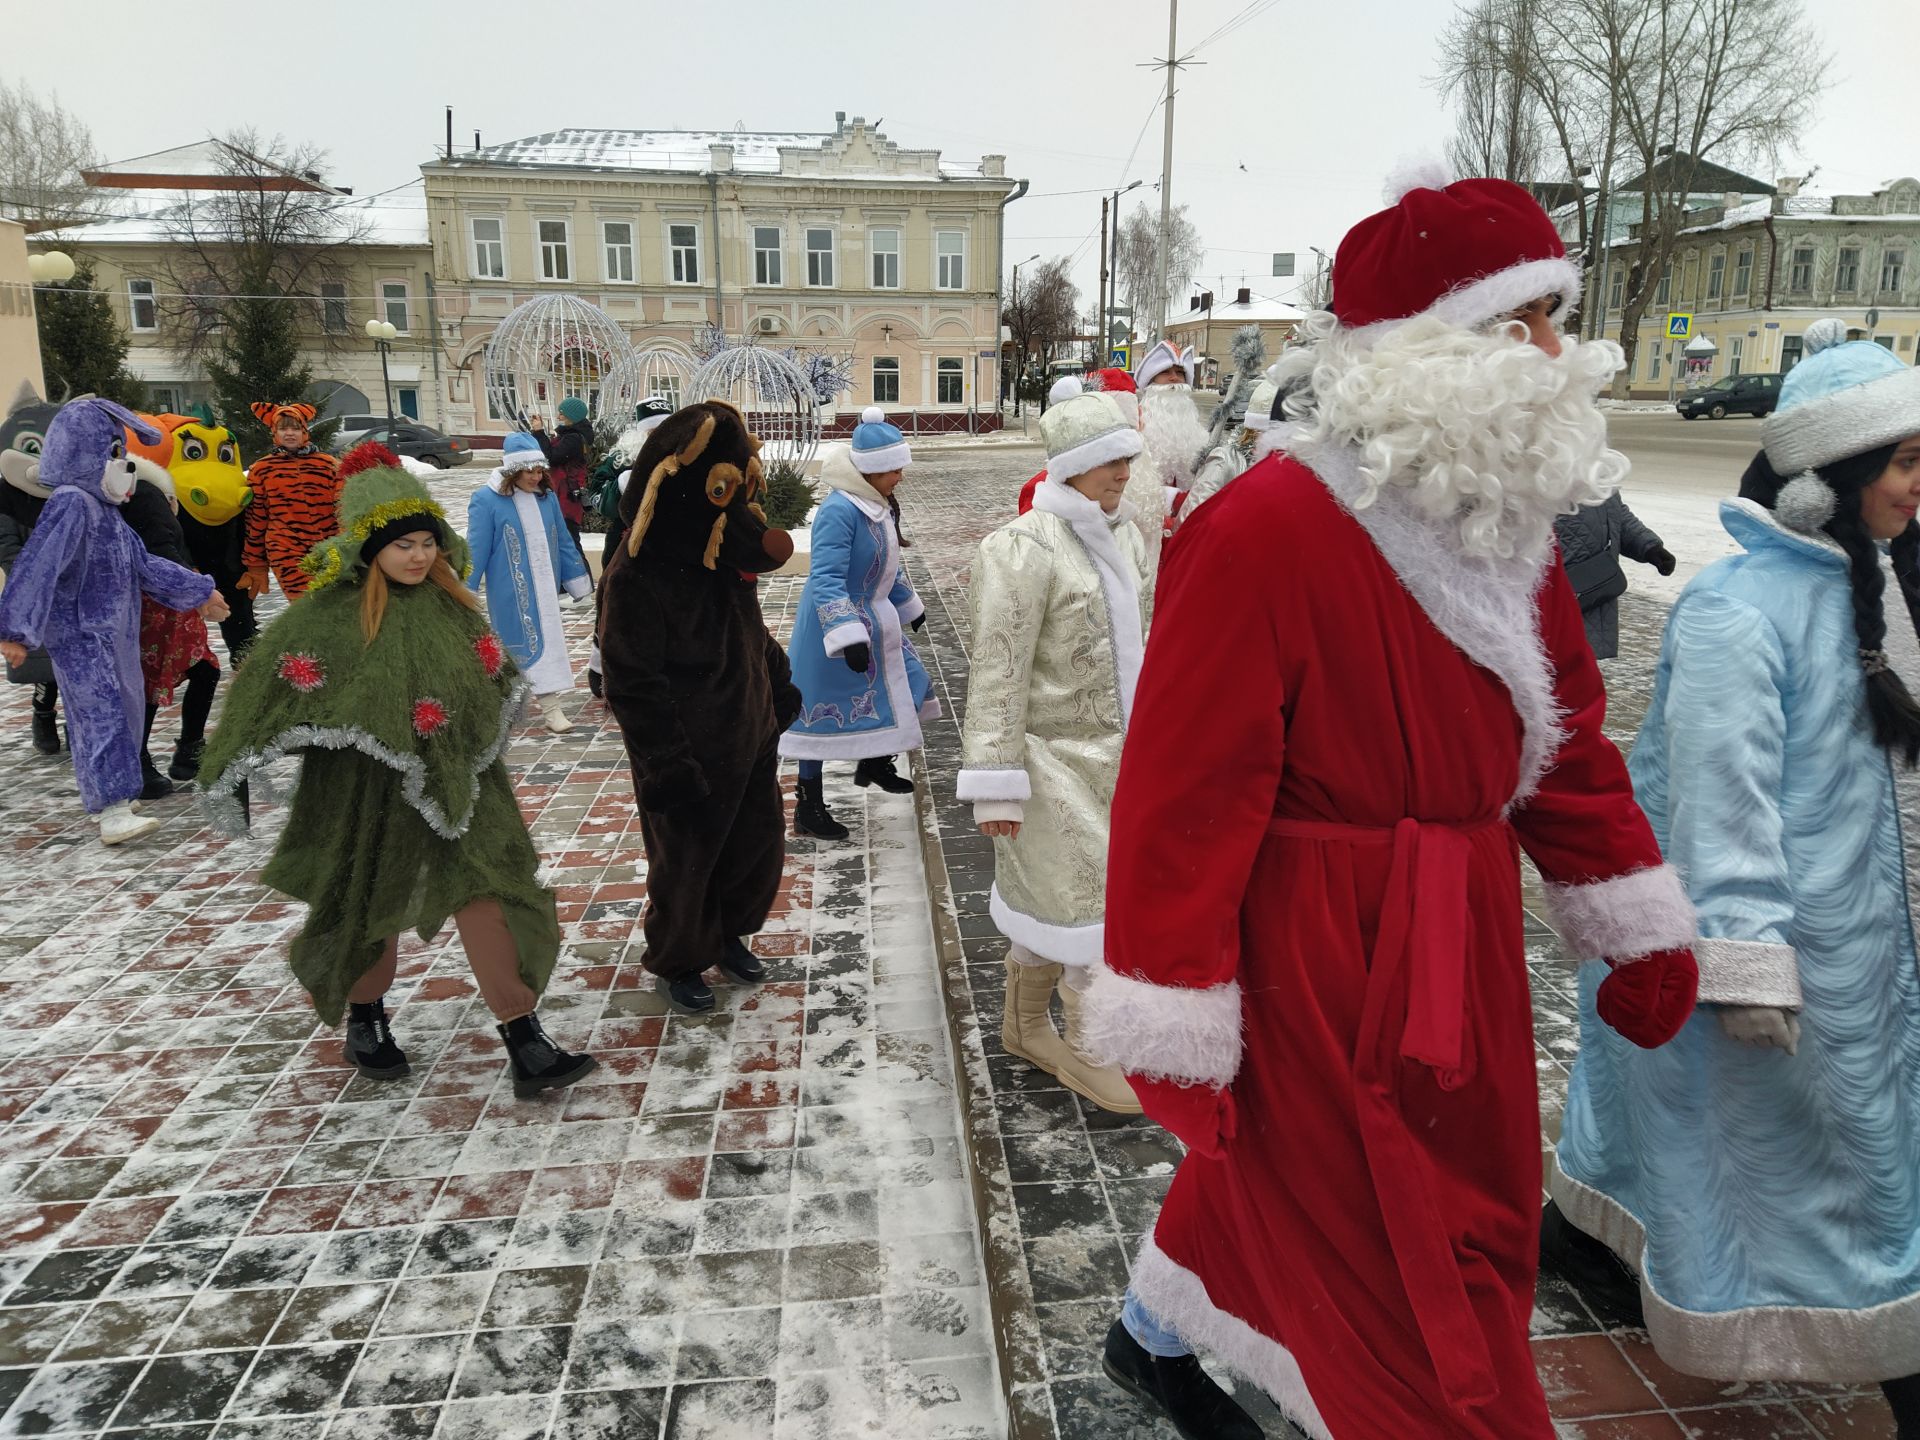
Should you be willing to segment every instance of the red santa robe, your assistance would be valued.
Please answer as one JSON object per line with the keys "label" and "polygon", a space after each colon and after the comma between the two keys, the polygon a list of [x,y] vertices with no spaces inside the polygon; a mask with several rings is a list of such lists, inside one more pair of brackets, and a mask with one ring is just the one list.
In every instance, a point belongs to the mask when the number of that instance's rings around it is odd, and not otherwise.
{"label": "red santa robe", "polygon": [[1344,451],[1304,464],[1284,455],[1264,459],[1198,512],[1170,545],[1112,814],[1106,969],[1086,998],[1088,1048],[1145,1079],[1225,1088],[1222,1158],[1188,1154],[1133,1271],[1136,1293],[1174,1331],[1262,1386],[1312,1435],[1347,1440],[1549,1440],[1554,1434],[1529,1347],[1542,1176],[1531,1006],[1522,942],[1519,851],[1523,846],[1549,882],[1558,924],[1576,954],[1633,957],[1692,941],[1692,911],[1635,803],[1622,759],[1601,733],[1605,697],[1574,595],[1557,562],[1475,560],[1392,487],[1357,512],[1358,472]]}

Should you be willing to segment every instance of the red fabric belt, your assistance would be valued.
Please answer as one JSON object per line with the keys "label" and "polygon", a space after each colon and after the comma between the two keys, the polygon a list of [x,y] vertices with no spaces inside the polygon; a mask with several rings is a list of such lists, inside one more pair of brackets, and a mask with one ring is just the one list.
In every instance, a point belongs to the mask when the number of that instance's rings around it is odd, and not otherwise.
{"label": "red fabric belt", "polygon": [[1506,824],[1500,819],[1460,826],[1405,818],[1387,828],[1279,818],[1270,823],[1269,834],[1278,838],[1363,845],[1391,845],[1392,853],[1354,1055],[1352,1078],[1361,1138],[1397,1267],[1444,1396],[1456,1409],[1486,1403],[1500,1393],[1485,1335],[1469,1299],[1446,1222],[1438,1204],[1432,1168],[1403,1110],[1399,1093],[1403,1059],[1431,1068],[1441,1089],[1455,1090],[1471,1079],[1474,1068],[1465,1021],[1468,959],[1468,875],[1474,836]]}

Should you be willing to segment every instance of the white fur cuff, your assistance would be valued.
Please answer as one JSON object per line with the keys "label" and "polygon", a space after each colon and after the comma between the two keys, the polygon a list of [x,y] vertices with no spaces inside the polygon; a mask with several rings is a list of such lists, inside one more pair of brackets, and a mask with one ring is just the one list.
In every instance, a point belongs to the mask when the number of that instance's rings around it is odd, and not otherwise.
{"label": "white fur cuff", "polygon": [[1578,885],[1546,885],[1546,895],[1550,921],[1568,948],[1579,958],[1600,958],[1622,961],[1691,945],[1698,936],[1697,918],[1677,872],[1669,865],[1659,865],[1601,881]]}
{"label": "white fur cuff", "polygon": [[1032,797],[1030,777],[1022,767],[962,769],[957,777],[956,798],[962,801],[1001,801],[1024,802]]}
{"label": "white fur cuff", "polygon": [[1764,942],[1705,937],[1695,943],[1694,950],[1699,968],[1699,1002],[1743,1006],[1768,1006],[1798,1011],[1804,1003],[1798,977],[1797,955],[1791,946]]}
{"label": "white fur cuff", "polygon": [[1239,1069],[1242,1047],[1242,993],[1236,981],[1201,989],[1155,984],[1115,972],[1101,964],[1084,996],[1082,1027],[1084,1049],[1097,1060],[1149,1078],[1219,1086],[1229,1085]]}
{"label": "white fur cuff", "polygon": [[592,592],[593,586],[591,578],[583,575],[568,581],[565,587],[567,593],[574,599],[578,600],[587,598]]}
{"label": "white fur cuff", "polygon": [[917,594],[911,594],[905,602],[898,607],[897,613],[903,625],[908,626],[925,614],[926,608],[924,603]]}
{"label": "white fur cuff", "polygon": [[823,637],[823,647],[827,656],[836,658],[853,644],[871,644],[870,633],[864,623],[855,620],[843,622],[826,631]]}

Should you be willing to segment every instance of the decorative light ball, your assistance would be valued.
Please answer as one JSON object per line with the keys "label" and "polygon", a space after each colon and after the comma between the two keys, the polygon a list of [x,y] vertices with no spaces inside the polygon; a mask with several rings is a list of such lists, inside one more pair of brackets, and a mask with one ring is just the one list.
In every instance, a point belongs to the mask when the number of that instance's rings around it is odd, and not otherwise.
{"label": "decorative light ball", "polygon": [[661,396],[677,409],[684,404],[696,366],[686,352],[660,345],[629,351],[608,370],[593,401],[592,416],[597,430],[615,435],[634,419],[634,407],[651,395]]}
{"label": "decorative light ball", "polygon": [[525,408],[550,414],[566,396],[580,396],[593,412],[608,375],[633,349],[623,327],[597,305],[563,292],[538,296],[517,307],[501,320],[488,340],[483,354],[484,385],[492,414],[506,419],[515,429],[521,428],[520,416]]}
{"label": "decorative light ball", "polygon": [[71,256],[63,252],[47,252],[45,257],[48,273],[47,278],[54,283],[64,283],[72,279],[76,272],[76,265]]}
{"label": "decorative light ball", "polygon": [[49,278],[47,273],[46,256],[39,253],[31,253],[28,258],[28,271],[30,280],[34,283],[43,283]]}
{"label": "decorative light ball", "polygon": [[763,441],[762,461],[770,469],[779,462],[801,470],[813,458],[820,440],[821,430],[815,388],[805,371],[786,356],[750,345],[738,345],[722,350],[693,374],[686,403],[712,399],[726,400],[740,409],[751,431]]}

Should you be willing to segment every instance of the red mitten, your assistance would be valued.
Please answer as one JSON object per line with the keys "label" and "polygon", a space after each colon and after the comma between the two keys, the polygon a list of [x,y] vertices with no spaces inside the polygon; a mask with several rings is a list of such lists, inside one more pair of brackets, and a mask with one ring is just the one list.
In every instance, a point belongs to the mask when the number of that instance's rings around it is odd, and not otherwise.
{"label": "red mitten", "polygon": [[1612,972],[1599,986],[1596,1007],[1601,1019],[1618,1033],[1642,1048],[1655,1049],[1673,1038],[1690,1017],[1697,1003],[1698,965],[1690,948],[1661,951],[1641,959],[1624,962],[1607,960]]}
{"label": "red mitten", "polygon": [[1184,1085],[1171,1081],[1131,1075],[1126,1077],[1148,1117],[1181,1140],[1192,1152],[1211,1159],[1223,1158],[1224,1142],[1231,1141],[1237,1133],[1237,1112],[1230,1090],[1202,1084]]}

